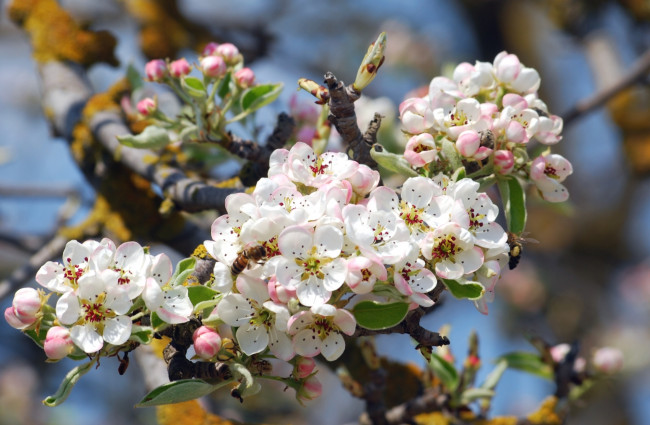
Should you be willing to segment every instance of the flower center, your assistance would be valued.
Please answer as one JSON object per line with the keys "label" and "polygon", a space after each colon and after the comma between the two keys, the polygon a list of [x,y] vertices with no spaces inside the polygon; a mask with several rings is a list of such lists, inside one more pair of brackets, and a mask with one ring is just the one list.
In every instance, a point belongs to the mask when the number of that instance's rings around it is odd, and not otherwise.
{"label": "flower center", "polygon": [[85,322],[90,323],[101,323],[108,317],[112,314],[112,309],[107,309],[104,305],[105,293],[100,294],[94,302],[86,300],[82,300],[82,308],[84,312],[83,317]]}
{"label": "flower center", "polygon": [[550,177],[551,178],[558,178],[557,171],[551,164],[547,163],[545,167],[544,174]]}
{"label": "flower center", "polygon": [[316,318],[313,325],[313,329],[317,330],[319,336],[321,340],[325,339],[330,333],[336,330],[331,320],[331,319],[321,316]]}
{"label": "flower center", "polygon": [[456,110],[450,114],[450,120],[449,127],[454,126],[458,126],[467,125],[469,121],[467,116],[465,112],[461,110]]}
{"label": "flower center", "polygon": [[436,261],[453,258],[453,256],[457,254],[463,250],[456,244],[456,237],[452,235],[447,235],[445,236],[436,238],[432,252],[432,258]]}
{"label": "flower center", "polygon": [[312,172],[314,176],[322,174],[324,174],[326,169],[330,166],[329,165],[323,163],[322,158],[319,157],[316,161],[314,161],[312,166],[311,164],[309,168]]}
{"label": "flower center", "polygon": [[413,205],[402,200],[400,204],[401,209],[400,216],[409,227],[414,227],[423,225],[422,214],[422,209],[417,208]]}
{"label": "flower center", "polygon": [[[66,260],[68,264],[65,268],[64,273],[64,278],[68,280],[71,286],[76,287],[78,283],[78,279],[84,274],[84,270],[81,266],[76,264],[72,264],[71,258],[67,258]],[[87,262],[89,260],[86,258],[83,259]]]}
{"label": "flower center", "polygon": [[478,228],[483,227],[484,223],[482,221],[485,217],[485,215],[476,213],[474,209],[471,207],[468,211],[468,213],[470,221],[470,227],[472,230],[476,230]]}

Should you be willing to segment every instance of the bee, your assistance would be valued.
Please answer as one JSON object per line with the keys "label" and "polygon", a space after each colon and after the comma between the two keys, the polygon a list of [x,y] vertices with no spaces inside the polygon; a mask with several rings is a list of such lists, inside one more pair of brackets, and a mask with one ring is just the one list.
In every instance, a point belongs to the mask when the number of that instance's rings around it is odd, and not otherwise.
{"label": "bee", "polygon": [[518,264],[521,258],[521,255],[523,251],[523,243],[540,243],[536,240],[531,238],[527,238],[521,237],[511,232],[507,232],[507,242],[510,248],[509,255],[509,260],[508,265],[511,270],[515,268]]}
{"label": "bee", "polygon": [[258,262],[266,258],[267,254],[266,248],[260,244],[256,246],[244,249],[233,262],[231,268],[231,272],[233,275],[237,275],[241,273],[245,269],[249,266],[250,261]]}

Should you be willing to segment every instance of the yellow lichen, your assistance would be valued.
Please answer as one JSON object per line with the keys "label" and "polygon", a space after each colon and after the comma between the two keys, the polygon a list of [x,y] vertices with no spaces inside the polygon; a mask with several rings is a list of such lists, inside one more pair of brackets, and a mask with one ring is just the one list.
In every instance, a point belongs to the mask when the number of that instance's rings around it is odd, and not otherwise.
{"label": "yellow lichen", "polygon": [[417,415],[415,418],[415,420],[418,425],[446,425],[450,424],[450,420],[443,414],[439,412],[431,412],[433,413],[428,413]]}
{"label": "yellow lichen", "polygon": [[212,259],[212,258],[203,244],[199,244],[201,245],[197,246],[192,254],[192,256],[200,259]]}
{"label": "yellow lichen", "polygon": [[561,419],[556,412],[555,409],[556,408],[558,399],[554,396],[548,396],[542,403],[537,411],[533,413],[528,416],[528,420],[533,424],[544,425],[558,425],[562,423]]}
{"label": "yellow lichen", "polygon": [[115,39],[108,31],[89,31],[81,28],[66,11],[61,8],[55,0],[14,0],[8,10],[9,17],[17,24],[21,25],[31,38],[35,60],[42,62],[54,60],[61,61],[66,60],[75,62],[87,67],[95,63],[104,62],[114,66],[120,64],[114,55]]}

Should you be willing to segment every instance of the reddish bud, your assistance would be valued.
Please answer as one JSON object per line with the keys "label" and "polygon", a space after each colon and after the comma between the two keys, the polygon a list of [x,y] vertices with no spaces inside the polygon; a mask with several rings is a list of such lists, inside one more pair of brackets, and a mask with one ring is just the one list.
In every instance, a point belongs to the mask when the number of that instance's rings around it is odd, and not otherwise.
{"label": "reddish bud", "polygon": [[167,67],[165,61],[161,59],[157,59],[149,62],[145,65],[145,71],[146,79],[150,81],[161,81],[163,77],[167,74]]}
{"label": "reddish bud", "polygon": [[253,71],[249,68],[245,67],[235,72],[234,77],[236,83],[239,87],[246,88],[250,87],[254,84],[255,80],[255,75]]}
{"label": "reddish bud", "polygon": [[174,77],[179,78],[189,74],[191,70],[191,66],[190,65],[185,58],[182,58],[177,60],[170,63],[169,68],[170,74]]}

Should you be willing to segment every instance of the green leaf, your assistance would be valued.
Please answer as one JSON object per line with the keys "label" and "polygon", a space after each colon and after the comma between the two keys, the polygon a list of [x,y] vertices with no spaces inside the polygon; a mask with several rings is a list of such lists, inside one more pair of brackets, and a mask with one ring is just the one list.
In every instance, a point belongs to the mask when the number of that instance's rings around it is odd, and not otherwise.
{"label": "green leaf", "polygon": [[459,168],[463,167],[461,158],[456,148],[455,143],[451,141],[446,138],[441,139],[442,145],[442,153],[444,157],[448,160],[450,165],[454,171],[459,169]]}
{"label": "green leaf", "polygon": [[508,366],[508,361],[502,360],[497,363],[495,368],[490,372],[481,386],[481,388],[493,390],[495,388]]}
{"label": "green leaf", "polygon": [[397,302],[384,304],[369,300],[360,302],[354,306],[352,312],[359,325],[367,329],[376,330],[386,329],[398,324],[403,320],[407,313],[409,304],[402,302]]}
{"label": "green leaf", "polygon": [[454,391],[458,385],[459,379],[458,372],[452,363],[448,362],[435,352],[432,352],[430,357],[429,364],[434,373],[442,382],[449,392]]}
{"label": "green leaf", "polygon": [[139,72],[136,67],[135,68],[132,63],[127,66],[126,77],[128,82],[131,87],[131,92],[140,89],[144,85],[143,80]]}
{"label": "green leaf", "polygon": [[220,81],[218,89],[218,96],[222,99],[224,99],[226,95],[230,92],[230,83],[232,79],[232,73],[230,70],[221,81]]}
{"label": "green leaf", "polygon": [[78,366],[71,370],[64,378],[55,394],[49,396],[43,400],[43,404],[50,407],[57,406],[66,400],[74,386],[82,376],[90,370],[92,365],[95,364],[95,359]]}
{"label": "green leaf", "polygon": [[452,294],[456,298],[462,299],[466,298],[471,300],[480,298],[484,294],[485,288],[481,284],[477,282],[469,281],[465,283],[461,283],[455,280],[445,279],[441,279],[446,287]]}
{"label": "green leaf", "polygon": [[464,166],[463,166],[456,169],[451,177],[452,182],[453,181],[458,181],[464,178],[466,178],[467,175],[466,170]]}
{"label": "green leaf", "polygon": [[195,99],[202,99],[207,98],[207,92],[204,83],[198,78],[190,76],[187,76],[181,79],[181,85],[185,92]]}
{"label": "green leaf", "polygon": [[137,343],[148,345],[146,344],[150,344],[153,338],[153,328],[148,326],[132,325],[131,335],[128,340],[139,342]]}
{"label": "green leaf", "polygon": [[212,300],[218,293],[217,291],[208,287],[201,285],[188,287],[188,293],[190,300],[194,306],[202,302]]}
{"label": "green leaf", "polygon": [[171,278],[171,285],[174,286],[182,285],[193,272],[196,265],[196,257],[188,257],[178,262]]}
{"label": "green leaf", "polygon": [[117,136],[118,141],[123,145],[128,147],[144,149],[156,149],[161,148],[169,144],[170,140],[168,131],[166,129],[153,125],[147,127],[140,133],[136,135],[126,134],[128,135]]}
{"label": "green leaf", "polygon": [[522,233],[525,227],[527,215],[525,203],[525,193],[518,180],[512,176],[507,178],[498,180],[498,185],[504,208],[504,212],[506,217],[507,225],[509,231],[518,235]]}
{"label": "green leaf", "polygon": [[281,92],[283,87],[283,83],[270,83],[255,86],[245,90],[241,95],[240,100],[240,105],[242,112],[227,122],[234,122],[242,119],[255,111],[277,99]]}
{"label": "green leaf", "polygon": [[198,379],[190,379],[186,380],[180,380],[168,383],[156,388],[146,395],[135,407],[146,407],[177,403],[192,400],[206,395],[225,385],[229,384],[232,380],[223,381],[218,384],[213,385]]}
{"label": "green leaf", "polygon": [[481,388],[469,388],[462,393],[460,401],[464,405],[468,404],[475,400],[482,398],[486,398],[491,399],[496,393],[492,390]]}
{"label": "green leaf", "polygon": [[374,144],[370,150],[371,157],[383,168],[393,173],[403,175],[409,177],[419,176],[417,172],[413,170],[409,162],[401,155],[395,154],[386,150],[381,144]]}
{"label": "green leaf", "polygon": [[169,324],[165,322],[160,318],[156,312],[152,312],[150,316],[151,318],[151,325],[153,329],[155,332],[159,332],[165,328],[169,326]]}
{"label": "green leaf", "polygon": [[526,352],[514,352],[502,356],[497,359],[497,361],[503,360],[507,362],[508,367],[514,369],[519,370],[536,375],[545,379],[553,380],[553,373],[552,369],[548,364],[544,363],[540,356],[538,354]]}

